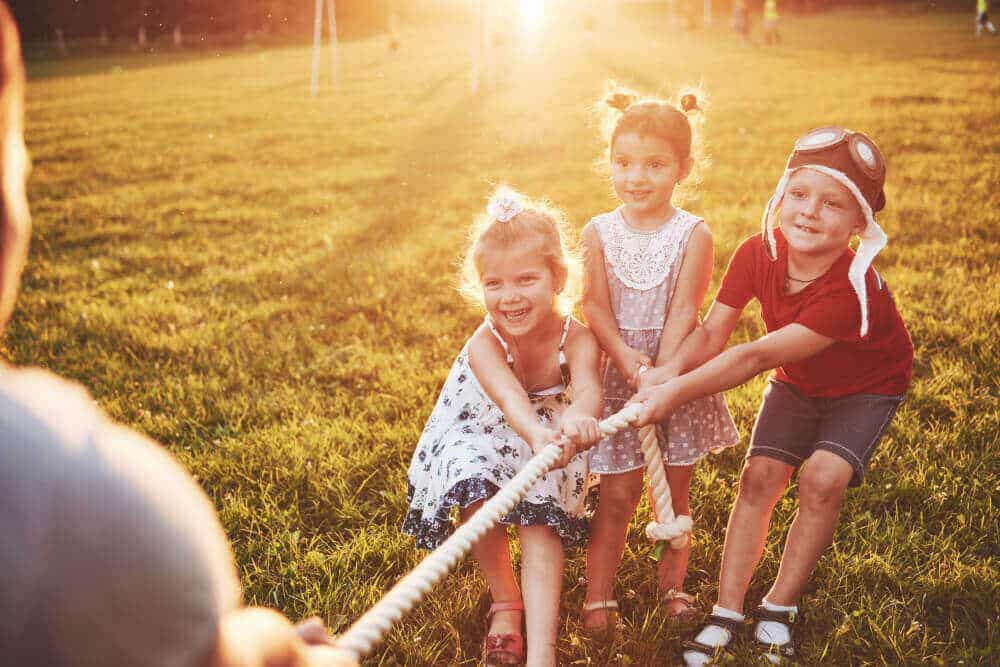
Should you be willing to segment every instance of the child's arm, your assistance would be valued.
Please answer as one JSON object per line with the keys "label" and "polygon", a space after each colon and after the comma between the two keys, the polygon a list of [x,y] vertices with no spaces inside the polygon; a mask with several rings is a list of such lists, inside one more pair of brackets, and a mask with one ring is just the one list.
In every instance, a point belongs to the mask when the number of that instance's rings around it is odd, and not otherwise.
{"label": "child's arm", "polygon": [[705,363],[720,353],[728,342],[743,310],[714,301],[704,322],[695,326],[685,338],[673,355],[662,364],[641,375],[639,379],[639,389],[646,389],[664,382]]}
{"label": "child's arm", "polygon": [[644,389],[635,395],[633,401],[645,403],[638,424],[639,426],[663,420],[682,405],[700,397],[720,392],[741,385],[761,372],[786,364],[800,361],[818,353],[835,343],[835,339],[819,334],[800,324],[793,323],[753,341],[732,347],[694,370],[669,380],[665,383]]}
{"label": "child's arm", "polygon": [[652,362],[647,356],[627,345],[622,337],[611,307],[611,300],[605,272],[605,259],[597,231],[591,224],[584,228],[582,237],[585,263],[583,299],[582,309],[587,323],[602,348],[624,379],[633,379],[640,365],[648,365]]}
{"label": "child's arm", "polygon": [[[699,324],[698,316],[710,283],[713,264],[713,242],[710,230],[704,223],[699,223],[691,233],[684,258],[662,332],[656,364],[661,369],[676,356],[684,340]],[[664,375],[656,383],[669,379],[663,370],[657,375]]]}
{"label": "child's arm", "polygon": [[591,331],[577,323],[572,323],[565,350],[572,380],[572,403],[562,414],[560,432],[569,438],[573,446],[564,459],[565,464],[576,452],[589,448],[598,442],[600,438],[597,420],[601,417],[603,410],[603,393],[599,372],[600,350],[597,340]]}
{"label": "child's arm", "polygon": [[486,326],[482,325],[473,336],[469,346],[470,365],[478,381],[486,393],[502,411],[508,423],[518,435],[526,441],[536,454],[547,444],[555,439],[557,435],[556,431],[540,423],[534,408],[531,404],[526,391],[507,364],[505,353],[499,343]]}

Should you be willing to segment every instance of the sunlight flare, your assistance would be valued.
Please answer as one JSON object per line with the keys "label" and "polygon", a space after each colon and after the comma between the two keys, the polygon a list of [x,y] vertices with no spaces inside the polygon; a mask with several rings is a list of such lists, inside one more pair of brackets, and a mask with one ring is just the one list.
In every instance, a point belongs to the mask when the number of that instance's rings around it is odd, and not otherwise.
{"label": "sunlight flare", "polygon": [[537,34],[542,31],[546,18],[546,13],[545,0],[519,0],[519,13],[522,30],[527,33]]}

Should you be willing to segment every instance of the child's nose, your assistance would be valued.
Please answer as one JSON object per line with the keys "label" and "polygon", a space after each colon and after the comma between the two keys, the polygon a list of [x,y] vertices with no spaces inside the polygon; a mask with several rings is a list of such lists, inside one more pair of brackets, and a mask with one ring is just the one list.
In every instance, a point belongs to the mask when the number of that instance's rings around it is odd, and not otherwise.
{"label": "child's nose", "polygon": [[811,218],[817,217],[822,204],[820,198],[810,198],[805,203],[803,209],[803,213],[807,216]]}

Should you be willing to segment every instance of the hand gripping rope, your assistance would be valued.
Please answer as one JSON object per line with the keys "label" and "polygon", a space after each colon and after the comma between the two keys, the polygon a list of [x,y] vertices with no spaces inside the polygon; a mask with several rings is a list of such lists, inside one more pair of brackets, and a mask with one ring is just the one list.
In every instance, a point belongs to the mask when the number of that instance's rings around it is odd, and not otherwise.
{"label": "hand gripping rope", "polygon": [[[562,445],[558,442],[549,445],[536,455],[504,486],[442,544],[396,584],[385,596],[336,639],[335,648],[357,660],[369,654],[396,622],[416,605],[457,563],[483,534],[495,526],[524,496],[531,487],[561,459]],[[648,523],[645,534],[653,540],[669,540],[673,549],[685,546],[692,523],[690,516],[674,516],[670,491],[666,478],[654,426],[647,426],[640,430],[641,443],[649,475],[656,515],[661,521]],[[638,418],[642,404],[627,404],[623,409],[599,423],[599,430],[603,436],[612,435],[625,428]]]}

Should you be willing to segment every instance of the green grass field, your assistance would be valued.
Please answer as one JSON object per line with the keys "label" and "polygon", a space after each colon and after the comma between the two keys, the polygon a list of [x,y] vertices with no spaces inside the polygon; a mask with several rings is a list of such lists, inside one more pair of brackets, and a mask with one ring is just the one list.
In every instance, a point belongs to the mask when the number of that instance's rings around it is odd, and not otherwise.
{"label": "green grass field", "polygon": [[[675,34],[646,15],[623,14],[590,37],[567,15],[535,45],[506,30],[479,96],[468,93],[471,25],[438,21],[401,29],[402,49],[393,56],[381,38],[342,44],[340,88],[308,98],[308,48],[121,56],[29,61],[27,138],[35,163],[29,190],[35,226],[31,258],[4,354],[81,381],[112,416],[159,440],[179,457],[212,497],[232,541],[249,602],[277,607],[294,618],[316,613],[342,630],[423,556],[401,533],[408,460],[453,358],[481,317],[455,293],[456,263],[469,224],[495,183],[503,182],[564,207],[576,227],[615,205],[608,183],[592,166],[603,149],[588,108],[609,76],[649,93],[671,94],[683,84],[701,82],[712,96],[705,132],[712,163],[686,207],[708,219],[716,241],[715,285],[739,240],[754,232],[795,137],[814,126],[837,123],[872,133],[889,158],[888,206],[880,218],[892,241],[877,263],[895,292],[917,349],[911,394],[875,456],[867,483],[849,494],[834,545],[823,558],[804,597],[803,664],[995,664],[1000,658],[997,504],[1000,499],[998,368],[1000,227],[1000,39],[974,39],[971,8],[967,13],[846,12],[783,20],[780,48],[742,48],[721,18],[712,30]],[[616,646],[601,645],[579,636],[584,551],[568,553],[559,648],[564,664],[668,664],[692,626],[669,623],[656,608],[654,567],[641,529],[650,514],[645,502],[632,526],[618,589],[627,629]],[[475,664],[489,599],[484,584],[468,560],[391,633],[371,664]],[[692,490],[696,528],[688,588],[705,608],[714,601],[725,525],[764,377],[727,394],[743,436],[740,446],[697,468]],[[747,600],[754,605],[771,582],[796,503],[794,487],[777,506],[770,542]],[[760,322],[748,314],[737,339],[760,334]]]}

